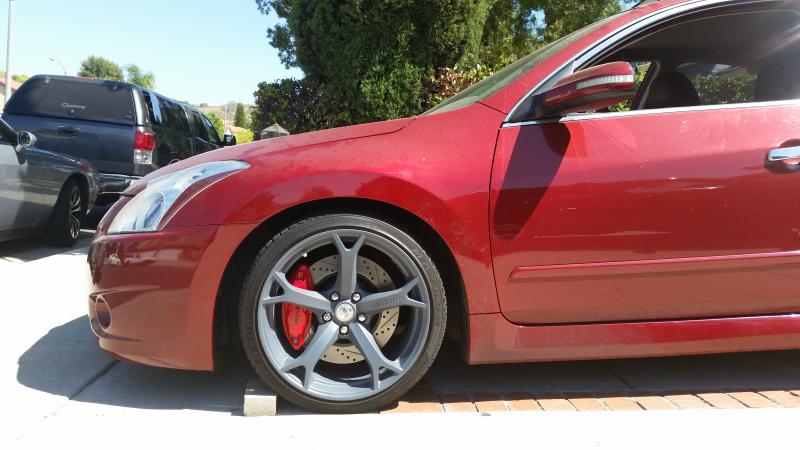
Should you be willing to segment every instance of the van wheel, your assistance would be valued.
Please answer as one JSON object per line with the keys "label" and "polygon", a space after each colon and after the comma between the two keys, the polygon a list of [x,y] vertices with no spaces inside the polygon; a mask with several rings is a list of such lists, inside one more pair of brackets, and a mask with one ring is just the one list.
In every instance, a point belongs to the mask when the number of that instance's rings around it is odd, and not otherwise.
{"label": "van wheel", "polygon": [[61,190],[56,204],[53,210],[50,220],[45,229],[45,239],[50,245],[65,246],[71,246],[75,244],[79,235],[82,221],[85,215],[85,209],[80,188],[75,179],[69,179],[64,185]]}

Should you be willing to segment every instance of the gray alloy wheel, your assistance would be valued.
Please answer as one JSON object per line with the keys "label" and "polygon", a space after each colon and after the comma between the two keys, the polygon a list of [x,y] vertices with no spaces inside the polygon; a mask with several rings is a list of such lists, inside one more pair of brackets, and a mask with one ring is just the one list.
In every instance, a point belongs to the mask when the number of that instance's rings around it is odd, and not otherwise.
{"label": "gray alloy wheel", "polygon": [[[424,252],[408,235],[386,223],[361,216],[332,215],[310,219],[282,232],[262,249],[245,284],[240,311],[240,323],[244,347],[257,372],[282,395],[300,406],[327,412],[355,412],[380,406],[405,392],[427,371],[441,343],[446,317],[443,286],[434,265]],[[281,306],[287,302],[312,311],[311,326],[303,346],[297,351],[289,345],[281,317]],[[313,291],[295,287],[287,277],[301,264],[318,267],[320,261],[333,263],[327,274],[317,275]],[[333,349],[346,349],[347,360],[330,361]],[[390,337],[380,336],[381,331],[391,333]],[[376,272],[383,279],[376,283]]]}
{"label": "gray alloy wheel", "polygon": [[52,212],[50,220],[45,229],[45,238],[51,245],[66,246],[73,246],[79,236],[82,222],[85,214],[85,204],[79,183],[74,179],[69,179],[63,186]]}
{"label": "gray alloy wheel", "polygon": [[83,214],[83,210],[81,194],[79,186],[77,184],[73,184],[69,197],[69,229],[68,231],[71,239],[76,240],[80,234],[81,222]]}

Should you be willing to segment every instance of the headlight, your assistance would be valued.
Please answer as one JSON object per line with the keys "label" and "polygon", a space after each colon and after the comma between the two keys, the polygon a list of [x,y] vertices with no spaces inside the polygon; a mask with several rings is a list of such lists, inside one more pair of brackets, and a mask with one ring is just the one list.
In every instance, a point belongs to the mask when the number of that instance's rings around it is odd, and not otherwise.
{"label": "headlight", "polygon": [[[220,161],[201,164],[185,169],[151,180],[145,189],[140,192],[123,207],[113,219],[108,229],[108,233],[126,233],[155,231],[161,227],[166,215],[175,207],[176,211],[191,197],[180,197],[191,187],[194,195],[212,183],[227,176],[250,167],[247,163],[239,161]],[[181,204],[175,205],[179,199],[183,200]]]}

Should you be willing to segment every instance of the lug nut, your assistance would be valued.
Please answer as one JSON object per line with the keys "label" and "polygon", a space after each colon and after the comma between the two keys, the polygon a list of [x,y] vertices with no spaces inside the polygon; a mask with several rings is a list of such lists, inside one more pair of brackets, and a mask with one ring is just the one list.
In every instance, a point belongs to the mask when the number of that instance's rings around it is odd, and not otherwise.
{"label": "lug nut", "polygon": [[340,296],[338,292],[334,292],[330,294],[330,299],[335,302],[336,300],[337,302],[340,298]]}
{"label": "lug nut", "polygon": [[361,294],[357,293],[353,293],[351,297],[351,300],[354,302],[359,302],[361,299]]}
{"label": "lug nut", "polygon": [[367,316],[364,314],[362,313],[358,315],[358,321],[361,322],[365,322],[367,320]]}
{"label": "lug nut", "polygon": [[347,334],[349,332],[349,328],[346,326],[341,326],[340,329],[340,334]]}
{"label": "lug nut", "polygon": [[332,317],[331,313],[326,313],[328,312],[324,313],[322,317],[325,322],[329,322],[332,318]]}

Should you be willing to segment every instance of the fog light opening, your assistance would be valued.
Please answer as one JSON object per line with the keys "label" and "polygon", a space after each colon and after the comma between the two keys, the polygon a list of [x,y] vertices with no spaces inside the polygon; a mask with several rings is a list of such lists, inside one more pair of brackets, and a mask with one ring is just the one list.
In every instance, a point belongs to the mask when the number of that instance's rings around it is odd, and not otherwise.
{"label": "fog light opening", "polygon": [[103,330],[107,330],[111,323],[111,312],[109,307],[107,303],[103,300],[98,298],[94,301],[95,316],[97,323]]}

